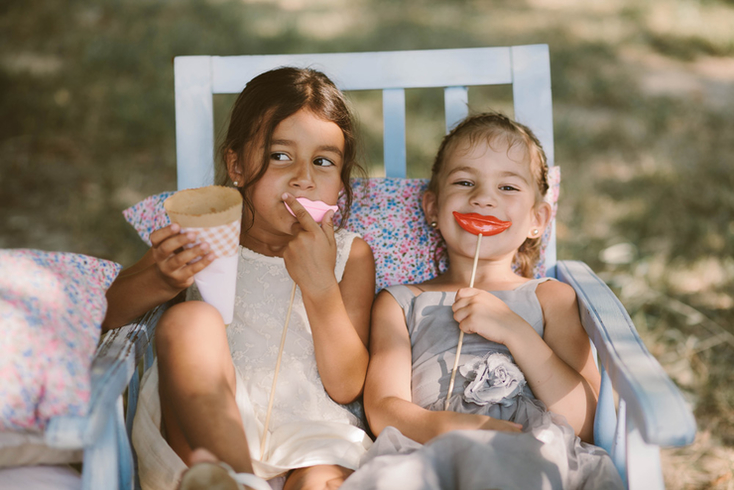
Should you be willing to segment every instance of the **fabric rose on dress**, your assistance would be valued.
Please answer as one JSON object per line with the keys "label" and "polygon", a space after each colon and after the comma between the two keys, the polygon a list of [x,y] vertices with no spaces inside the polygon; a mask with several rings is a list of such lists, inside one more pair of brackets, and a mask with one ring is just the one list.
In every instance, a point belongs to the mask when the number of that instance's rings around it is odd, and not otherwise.
{"label": "fabric rose on dress", "polygon": [[506,406],[510,405],[512,398],[518,395],[526,384],[525,377],[517,365],[504,353],[491,352],[482,357],[475,357],[460,367],[460,372],[468,381],[463,394],[464,400],[478,405],[499,404]]}

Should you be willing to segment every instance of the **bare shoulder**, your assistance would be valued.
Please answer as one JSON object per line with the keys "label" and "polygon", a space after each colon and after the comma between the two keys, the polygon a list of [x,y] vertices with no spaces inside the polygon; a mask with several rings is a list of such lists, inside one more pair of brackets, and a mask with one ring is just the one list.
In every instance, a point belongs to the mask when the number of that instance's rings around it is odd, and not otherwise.
{"label": "bare shoulder", "polygon": [[357,260],[358,261],[365,261],[369,262],[374,263],[373,253],[370,247],[365,240],[360,237],[355,237],[352,243],[349,255],[349,261]]}
{"label": "bare shoulder", "polygon": [[388,314],[401,310],[400,306],[395,298],[387,290],[383,289],[377,294],[373,303],[373,315],[378,315],[384,312],[388,312]]}
{"label": "bare shoulder", "polygon": [[352,277],[356,275],[360,280],[370,276],[374,278],[375,272],[375,265],[373,253],[369,245],[361,238],[355,237],[352,243],[345,268],[345,277],[348,276]]}
{"label": "bare shoulder", "polygon": [[574,289],[568,284],[558,281],[548,281],[538,285],[536,293],[541,305],[545,322],[546,335],[556,335],[562,332],[564,336],[572,335],[585,336],[580,318],[576,293]]}
{"label": "bare shoulder", "polygon": [[378,293],[372,305],[371,334],[370,351],[372,355],[381,352],[388,352],[396,346],[399,345],[410,350],[410,344],[406,322],[403,310],[397,300],[387,290],[383,290]]}
{"label": "bare shoulder", "polygon": [[577,299],[575,290],[569,285],[560,281],[551,280],[538,284],[536,291],[537,296],[544,310],[547,308],[553,309],[560,308],[576,307]]}

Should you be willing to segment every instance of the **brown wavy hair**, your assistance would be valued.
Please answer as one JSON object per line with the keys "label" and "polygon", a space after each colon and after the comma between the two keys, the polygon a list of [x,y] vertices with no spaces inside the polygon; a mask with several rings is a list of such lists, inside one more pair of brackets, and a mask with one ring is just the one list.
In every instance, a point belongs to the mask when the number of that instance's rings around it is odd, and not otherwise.
{"label": "brown wavy hair", "polygon": [[302,109],[306,109],[321,119],[335,123],[342,131],[345,142],[341,180],[344,187],[345,209],[341,209],[341,224],[347,221],[353,199],[353,191],[349,179],[356,170],[361,176],[365,172],[356,160],[357,146],[354,119],[345,96],[326,75],[319,71],[308,68],[282,67],[261,74],[249,81],[233,105],[227,132],[218,150],[218,163],[216,180],[219,185],[232,185],[227,166],[228,155],[231,150],[237,156],[237,165],[242,171],[244,178],[243,186],[239,188],[244,200],[243,206],[251,213],[255,211],[250,197],[253,186],[264,176],[269,164],[269,150],[275,128],[282,121]]}
{"label": "brown wavy hair", "polygon": [[[508,152],[516,147],[524,151],[523,159],[528,159],[536,184],[536,204],[542,202],[549,188],[547,157],[538,139],[528,127],[496,112],[487,112],[469,116],[448,133],[442,141],[433,164],[428,190],[438,195],[439,175],[447,158],[461,143],[466,142],[469,146],[473,146],[482,139],[493,148],[497,146],[508,148]],[[514,265],[523,277],[533,277],[533,270],[539,259],[542,239],[542,235],[535,238],[527,238],[518,250],[514,258]]]}

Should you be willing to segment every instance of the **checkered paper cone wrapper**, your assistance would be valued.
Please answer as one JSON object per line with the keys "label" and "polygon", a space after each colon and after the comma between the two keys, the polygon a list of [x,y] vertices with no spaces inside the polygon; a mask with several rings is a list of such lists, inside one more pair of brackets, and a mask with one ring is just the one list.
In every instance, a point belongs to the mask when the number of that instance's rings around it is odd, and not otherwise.
{"label": "checkered paper cone wrapper", "polygon": [[192,231],[197,233],[197,243],[204,242],[208,243],[216,257],[213,262],[194,276],[195,282],[204,300],[218,309],[226,325],[232,322],[233,317],[241,223],[242,205],[242,197],[236,189],[220,186],[209,186],[200,188],[179,191],[164,201],[164,206],[171,222],[180,224],[182,232]]}

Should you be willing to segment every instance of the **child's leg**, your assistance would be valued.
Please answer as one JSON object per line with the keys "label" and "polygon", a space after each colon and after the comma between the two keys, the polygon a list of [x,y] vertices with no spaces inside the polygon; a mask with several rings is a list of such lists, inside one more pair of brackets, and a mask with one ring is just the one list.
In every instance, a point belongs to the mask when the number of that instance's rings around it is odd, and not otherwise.
{"label": "child's leg", "polygon": [[229,464],[237,472],[252,472],[252,466],[242,422],[235,400],[236,381],[234,368],[227,341],[225,327],[217,310],[204,302],[192,301],[173,306],[163,315],[156,329],[156,348],[158,356],[159,384],[163,426],[168,444],[189,465],[192,448],[206,448],[223,461]]}
{"label": "child's leg", "polygon": [[354,471],[337,465],[318,465],[314,466],[296,469],[291,472],[282,490],[330,490],[339,488],[346,479]]}

